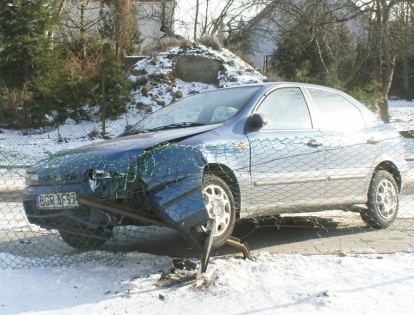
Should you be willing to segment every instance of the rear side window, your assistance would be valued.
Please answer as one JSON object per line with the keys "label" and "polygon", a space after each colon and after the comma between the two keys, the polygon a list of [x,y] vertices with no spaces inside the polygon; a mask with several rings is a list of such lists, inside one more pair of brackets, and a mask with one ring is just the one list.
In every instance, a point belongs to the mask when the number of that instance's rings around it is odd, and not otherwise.
{"label": "rear side window", "polygon": [[309,88],[308,89],[312,97],[320,118],[320,124],[322,129],[345,131],[348,130],[360,129],[365,127],[365,123],[360,110],[353,104],[341,95],[328,91],[319,89]]}

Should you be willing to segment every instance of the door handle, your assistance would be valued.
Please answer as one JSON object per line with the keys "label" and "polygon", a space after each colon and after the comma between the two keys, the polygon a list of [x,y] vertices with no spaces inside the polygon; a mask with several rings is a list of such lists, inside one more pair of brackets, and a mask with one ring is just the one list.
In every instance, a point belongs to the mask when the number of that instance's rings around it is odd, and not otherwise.
{"label": "door handle", "polygon": [[323,143],[315,139],[311,139],[307,144],[307,146],[309,146],[313,148],[315,148],[323,145]]}

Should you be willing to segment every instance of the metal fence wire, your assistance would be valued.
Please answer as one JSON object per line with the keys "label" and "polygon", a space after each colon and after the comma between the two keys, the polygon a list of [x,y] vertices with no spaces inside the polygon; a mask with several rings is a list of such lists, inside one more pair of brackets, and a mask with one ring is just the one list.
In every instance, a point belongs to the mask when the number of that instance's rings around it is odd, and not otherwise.
{"label": "metal fence wire", "polygon": [[[167,239],[174,233],[181,234],[191,247],[202,246],[205,235],[213,228],[206,221],[212,215],[216,218],[217,248],[230,233],[238,231],[238,224],[244,220],[249,220],[251,228],[236,235],[244,240],[260,226],[291,227],[305,226],[317,230],[321,238],[328,236],[330,231],[344,230],[350,233],[362,233],[380,229],[397,231],[413,240],[414,216],[414,180],[410,156],[414,152],[413,133],[403,132],[405,149],[401,151],[392,138],[382,139],[378,150],[367,150],[365,144],[345,141],[336,147],[326,144],[316,148],[303,144],[310,140],[305,136],[286,137],[275,139],[259,138],[248,141],[229,141],[194,146],[166,143],[141,152],[135,151],[116,157],[89,150],[65,150],[45,157],[36,153],[24,154],[17,148],[3,145],[0,152],[0,268],[22,268],[71,264],[93,260],[111,263],[121,263],[127,251],[147,249],[154,238]],[[405,152],[396,158],[402,165],[383,157],[383,146],[392,157],[397,152]]]}

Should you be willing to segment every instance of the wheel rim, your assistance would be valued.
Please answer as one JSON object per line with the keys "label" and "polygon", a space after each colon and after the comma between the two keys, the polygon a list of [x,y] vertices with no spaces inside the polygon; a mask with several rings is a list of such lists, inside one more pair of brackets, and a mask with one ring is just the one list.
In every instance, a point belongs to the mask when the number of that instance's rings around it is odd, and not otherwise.
{"label": "wheel rim", "polygon": [[[216,232],[214,236],[220,236],[225,232],[229,225],[231,218],[231,204],[229,200],[229,197],[226,192],[221,186],[213,184],[208,184],[203,190],[203,195],[206,207],[210,218],[214,218],[215,222]],[[205,227],[208,230],[212,230],[209,222]]]}
{"label": "wheel rim", "polygon": [[384,219],[391,219],[396,213],[398,206],[398,195],[396,190],[393,184],[389,180],[383,179],[378,185],[376,195],[376,201],[378,212]]}

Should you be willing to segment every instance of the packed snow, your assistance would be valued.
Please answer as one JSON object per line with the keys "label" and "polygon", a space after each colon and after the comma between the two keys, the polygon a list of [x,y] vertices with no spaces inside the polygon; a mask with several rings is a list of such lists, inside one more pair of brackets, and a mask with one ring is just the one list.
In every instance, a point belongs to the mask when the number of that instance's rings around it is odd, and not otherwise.
{"label": "packed snow", "polygon": [[246,314],[410,314],[414,305],[414,251],[390,255],[330,256],[274,255],[263,252],[254,255],[253,260],[244,260],[238,257],[213,257],[200,284],[195,283],[178,286],[160,287],[155,285],[162,271],[171,261],[170,257],[138,253],[128,253],[123,266],[117,267],[88,263],[66,267],[44,268],[25,270],[0,270],[0,314],[86,314],[90,315],[123,314]]}
{"label": "packed snow", "polygon": [[[26,269],[0,269],[0,315],[23,314],[147,314],[302,314],[411,314],[414,306],[414,248],[408,251],[389,255],[370,254],[360,255],[328,255],[324,256],[278,255],[259,250],[253,253],[253,260],[243,260],[239,254],[212,257],[206,273],[195,282],[161,286],[157,285],[163,271],[170,266],[173,257],[159,256],[136,252],[129,252],[121,265],[108,265],[102,262],[89,262],[57,267],[42,267]],[[20,131],[3,130],[0,134],[0,164],[7,167],[18,164],[29,165],[60,150],[73,148],[99,139],[91,139],[87,134],[100,128],[99,122],[77,122],[70,119],[58,129],[41,132],[35,131],[30,135],[22,136]],[[134,100],[128,106],[128,112],[117,120],[107,122],[107,132],[112,137],[122,132],[126,126],[136,122],[146,115],[145,111],[136,107],[135,103],[142,103],[156,109],[160,100],[150,96],[143,96],[140,88],[134,91]],[[232,61],[219,76],[224,87],[235,80],[226,80],[225,76],[239,76],[238,84],[263,80],[262,76],[227,52],[222,53],[215,51],[210,54],[215,58]],[[173,86],[166,84],[153,84],[153,94],[159,96],[167,104],[173,99],[171,95],[181,89],[183,97],[193,92],[217,88],[216,86],[199,83],[190,83],[175,79]],[[393,123],[402,130],[410,130],[414,125],[414,102],[392,101],[390,111]],[[136,67],[142,67],[154,74],[165,73],[172,64],[168,56],[179,52],[177,48],[165,54],[161,54],[156,63],[149,59],[141,61]],[[12,259],[9,254],[0,253],[0,259]],[[137,77],[131,74],[130,81],[137,81]],[[189,257],[191,261],[198,263],[197,258]],[[194,49],[194,53],[201,54],[201,50]]]}

